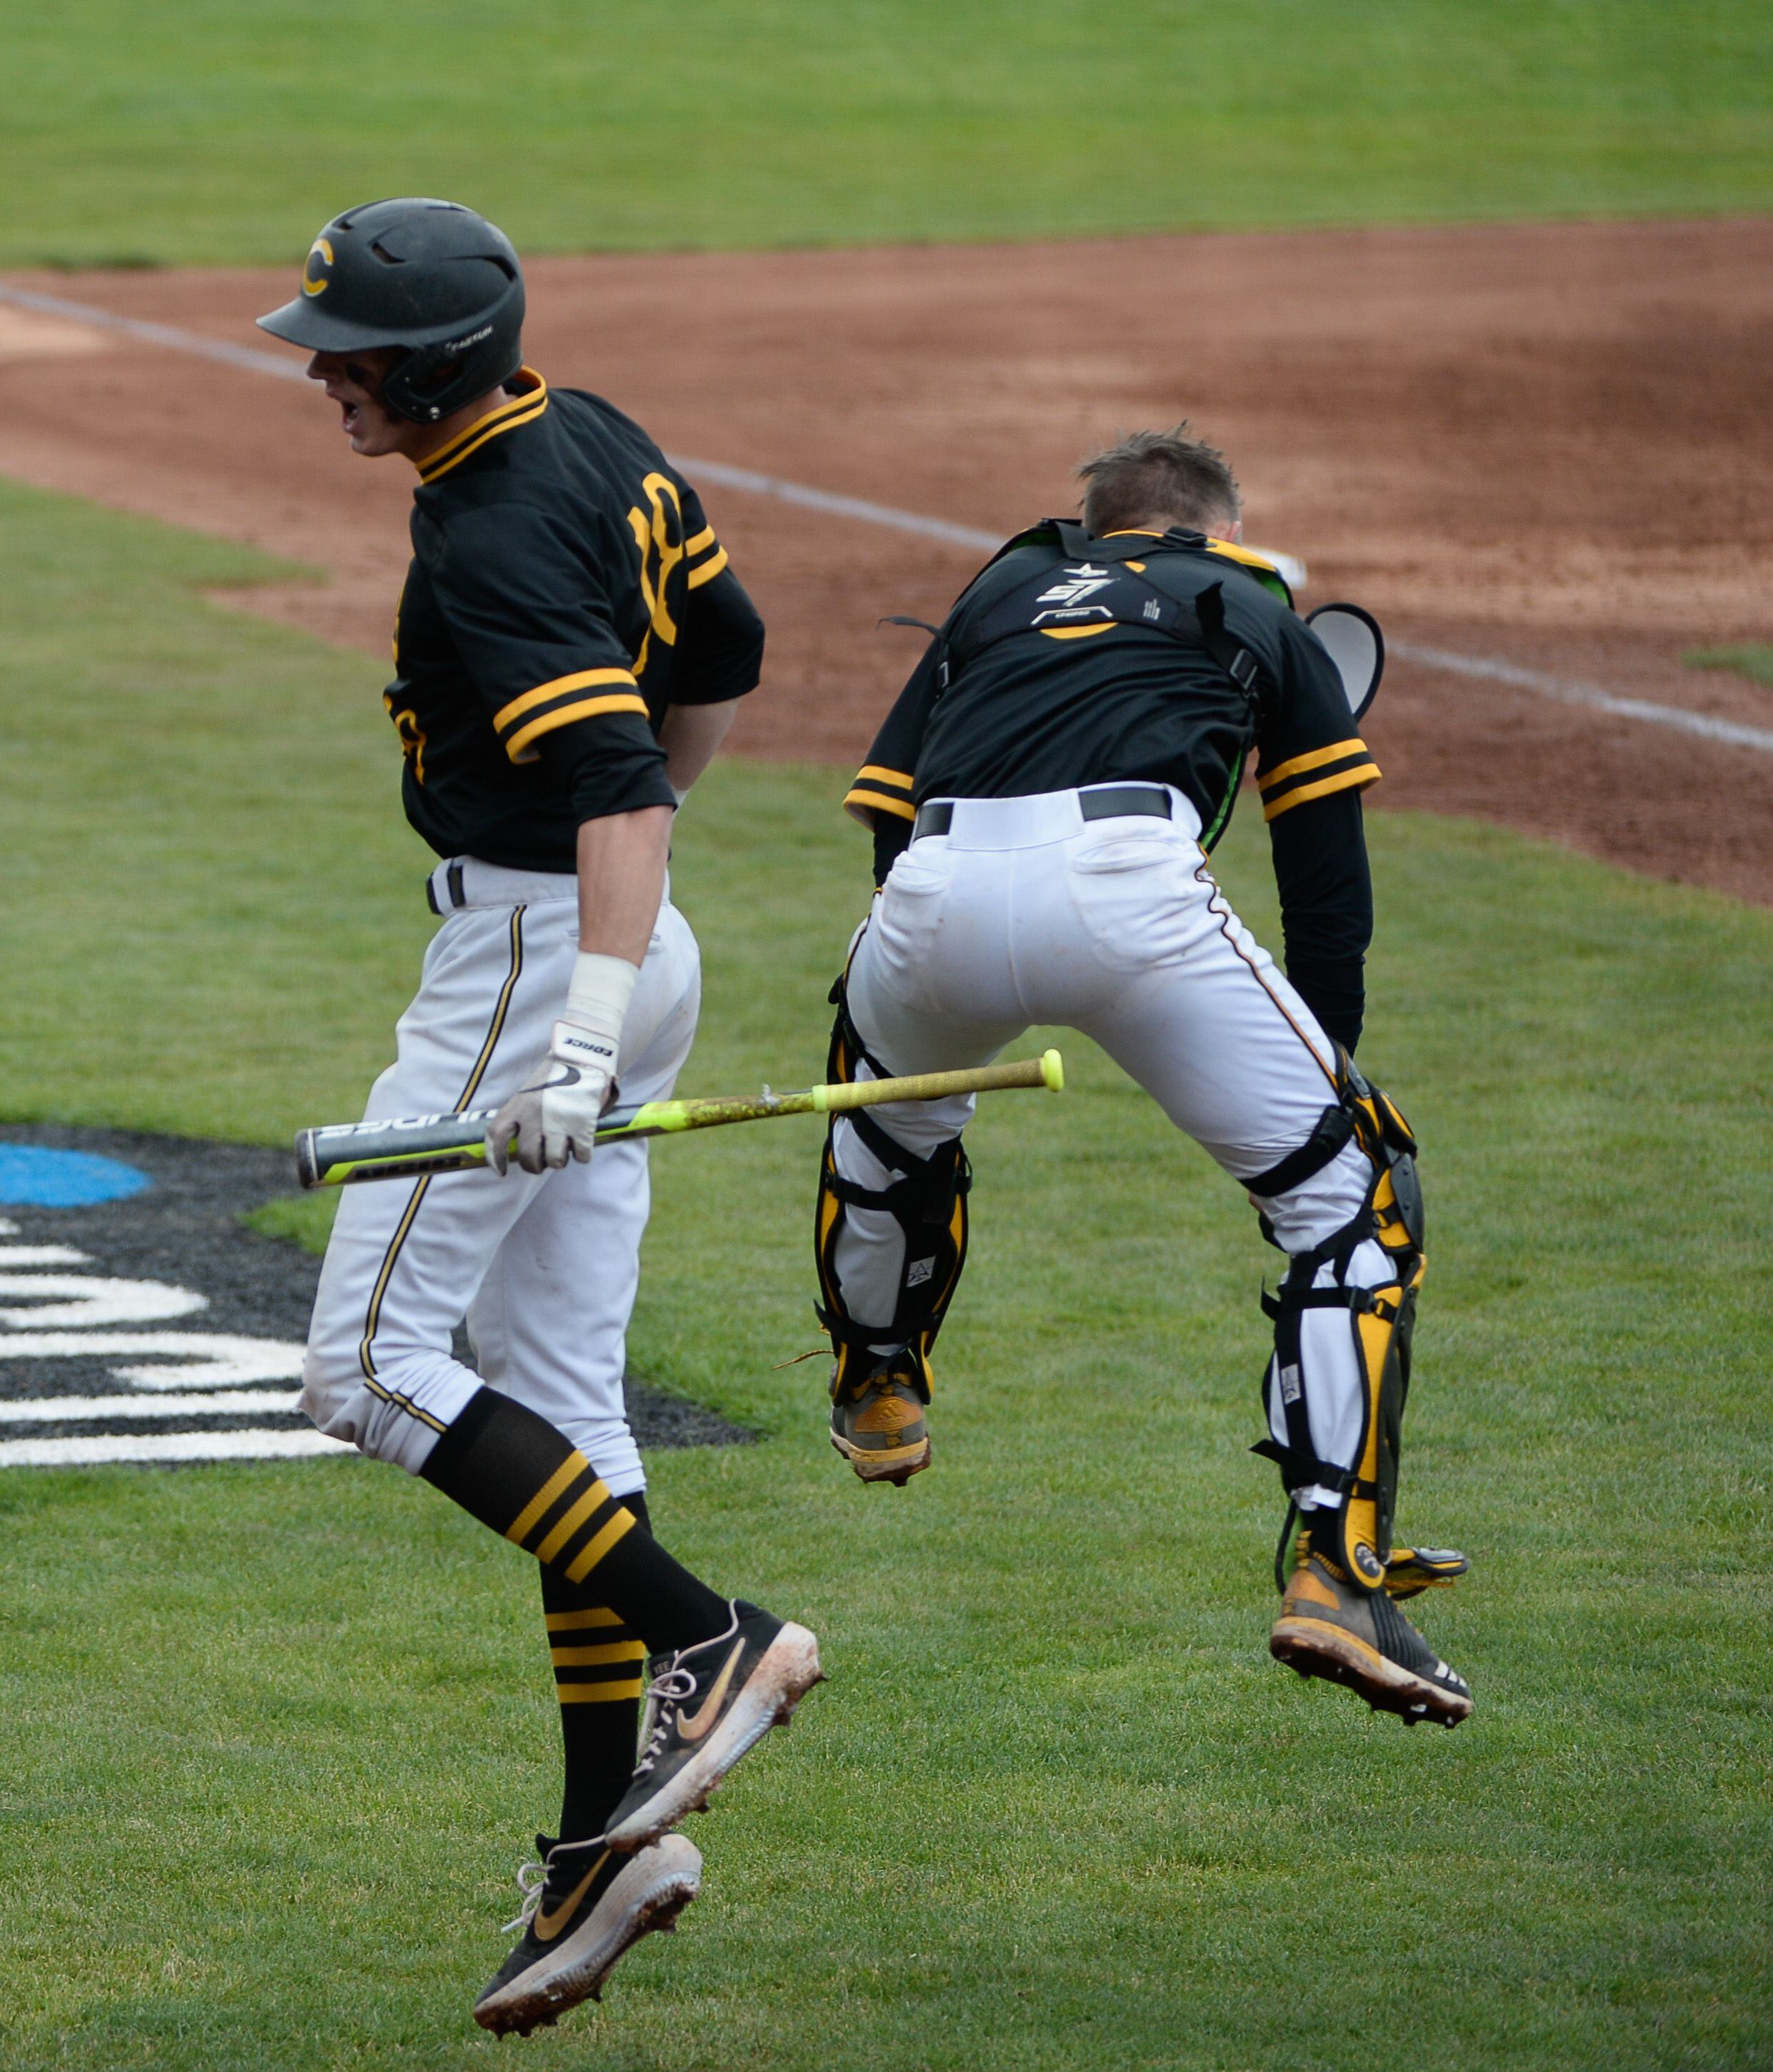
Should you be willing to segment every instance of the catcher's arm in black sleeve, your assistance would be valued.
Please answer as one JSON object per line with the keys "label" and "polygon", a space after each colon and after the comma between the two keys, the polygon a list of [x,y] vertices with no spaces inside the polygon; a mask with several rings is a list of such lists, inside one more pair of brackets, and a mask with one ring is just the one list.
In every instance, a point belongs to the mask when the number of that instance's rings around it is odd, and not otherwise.
{"label": "catcher's arm in black sleeve", "polygon": [[929,717],[938,694],[939,645],[933,641],[877,733],[868,757],[844,799],[844,808],[872,830],[874,838],[874,869],[876,886],[882,885],[895,860],[911,841],[915,816],[914,789],[916,767]]}
{"label": "catcher's arm in black sleeve", "polygon": [[1280,625],[1282,672],[1279,700],[1269,724],[1259,730],[1260,760],[1258,773],[1280,899],[1287,976],[1328,1034],[1352,1053],[1361,1034],[1365,1004],[1364,961],[1373,931],[1373,900],[1359,794],[1381,774],[1353,724],[1339,674],[1315,634],[1290,614]]}
{"label": "catcher's arm in black sleeve", "polygon": [[1364,958],[1373,931],[1373,901],[1359,792],[1350,787],[1309,802],[1270,822],[1271,852],[1281,904],[1287,976],[1328,1035],[1353,1053],[1360,1040],[1364,1019]]}

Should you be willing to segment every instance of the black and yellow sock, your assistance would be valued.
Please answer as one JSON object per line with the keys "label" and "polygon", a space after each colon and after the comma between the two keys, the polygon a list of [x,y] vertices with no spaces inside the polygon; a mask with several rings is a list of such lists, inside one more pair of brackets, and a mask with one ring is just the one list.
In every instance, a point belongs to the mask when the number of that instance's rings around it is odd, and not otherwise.
{"label": "black and yellow sock", "polygon": [[630,1509],[613,1496],[584,1457],[547,1420],[498,1392],[482,1386],[438,1440],[421,1473],[478,1520],[519,1544],[573,1586],[594,1581],[589,1597],[613,1610],[638,1634],[649,1652],[675,1651],[724,1632],[732,1617],[728,1604],[675,1561],[649,1534]]}
{"label": "black and yellow sock", "polygon": [[[542,1566],[539,1572],[561,1721],[564,1770],[559,1838],[573,1843],[600,1836],[630,1781],[635,1759],[646,1655],[644,1644],[614,1610],[597,1601],[596,1589],[570,1585],[556,1569]],[[637,1492],[622,1499],[643,1528],[651,1531],[645,1498]]]}

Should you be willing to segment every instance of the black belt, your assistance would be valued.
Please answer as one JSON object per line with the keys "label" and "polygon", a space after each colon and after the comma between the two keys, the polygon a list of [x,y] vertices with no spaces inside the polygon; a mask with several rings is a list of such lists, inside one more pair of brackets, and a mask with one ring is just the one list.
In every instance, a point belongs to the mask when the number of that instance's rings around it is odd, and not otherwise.
{"label": "black belt", "polygon": [[[1095,787],[1077,793],[1082,818],[1086,821],[1121,816],[1143,816],[1170,819],[1173,810],[1168,791],[1146,784]],[[914,824],[913,839],[947,834],[952,824],[953,801],[939,801],[926,804],[918,809]]]}
{"label": "black belt", "polygon": [[[446,889],[450,902],[450,911],[460,911],[466,904],[462,865],[459,861],[451,861],[448,865],[445,874]],[[438,905],[435,885],[435,870],[427,877],[425,887],[427,902],[432,912],[441,916],[445,911]]]}

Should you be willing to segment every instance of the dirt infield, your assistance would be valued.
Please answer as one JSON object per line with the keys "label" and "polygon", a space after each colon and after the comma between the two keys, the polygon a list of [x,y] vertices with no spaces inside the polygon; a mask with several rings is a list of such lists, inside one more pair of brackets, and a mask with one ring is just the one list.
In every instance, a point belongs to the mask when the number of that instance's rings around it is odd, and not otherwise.
{"label": "dirt infield", "polygon": [[[1687,648],[1773,637],[1773,513],[1764,434],[1773,412],[1773,220],[1148,239],[1065,245],[540,261],[532,266],[530,356],[556,383],[595,386],[641,417],[670,450],[997,532],[1069,504],[1069,467],[1119,429],[1185,416],[1229,449],[1246,487],[1250,536],[1310,563],[1304,605],[1348,595],[1377,611],[1394,640],[1505,662],[1766,730],[1773,726],[1773,689],[1680,664]],[[257,543],[328,569],[324,590],[272,589],[240,601],[310,631],[384,655],[404,555],[408,470],[352,458],[325,403],[299,386],[51,318],[0,308],[0,471]],[[1398,660],[1366,728],[1387,777],[1372,803],[1475,813],[1570,842],[1629,866],[1773,902],[1773,755]],[[717,487],[704,499],[771,627],[767,689],[746,706],[735,744],[750,754],[855,760],[914,653],[914,635],[875,625],[889,611],[937,616],[978,557],[962,549]],[[14,284],[236,343],[267,345],[249,319],[289,292],[289,272],[12,276]]]}

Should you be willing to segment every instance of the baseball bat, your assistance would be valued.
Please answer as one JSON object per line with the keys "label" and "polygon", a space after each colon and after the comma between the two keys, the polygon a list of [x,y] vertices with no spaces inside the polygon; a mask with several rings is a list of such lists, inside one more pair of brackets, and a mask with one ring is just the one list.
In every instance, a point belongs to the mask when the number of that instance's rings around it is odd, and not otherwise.
{"label": "baseball bat", "polygon": [[[1036,1087],[1061,1092],[1064,1081],[1061,1054],[1050,1048],[1038,1059],[876,1080],[824,1085],[788,1092],[649,1102],[613,1108],[597,1125],[597,1142],[643,1138],[807,1112],[828,1114],[901,1100],[930,1100],[954,1094]],[[486,1166],[485,1133],[497,1110],[302,1129],[294,1138],[298,1178],[305,1189],[474,1169]]]}

